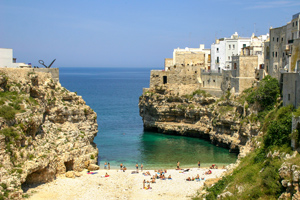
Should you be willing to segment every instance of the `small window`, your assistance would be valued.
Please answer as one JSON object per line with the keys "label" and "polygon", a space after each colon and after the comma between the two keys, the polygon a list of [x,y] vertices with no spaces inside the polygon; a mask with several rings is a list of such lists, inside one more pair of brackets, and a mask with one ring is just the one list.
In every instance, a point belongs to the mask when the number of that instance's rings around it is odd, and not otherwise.
{"label": "small window", "polygon": [[163,84],[167,84],[167,76],[163,76]]}
{"label": "small window", "polygon": [[296,21],[296,26],[298,26],[298,21]]}
{"label": "small window", "polygon": [[277,51],[275,54],[275,57],[277,57]]}
{"label": "small window", "polygon": [[233,49],[235,49],[235,45],[233,45]]}
{"label": "small window", "polygon": [[230,60],[230,56],[228,56],[228,60]]}
{"label": "small window", "polygon": [[273,40],[274,42],[274,38],[273,36]]}
{"label": "small window", "polygon": [[274,57],[274,52],[272,52],[272,56]]}
{"label": "small window", "polygon": [[275,70],[277,70],[277,65],[275,65]]}
{"label": "small window", "polygon": [[283,42],[283,38],[281,38],[282,43]]}
{"label": "small window", "polygon": [[293,23],[293,28],[294,26],[294,21]]}
{"label": "small window", "polygon": [[279,38],[277,38],[277,42],[279,42]]}
{"label": "small window", "polygon": [[212,81],[215,82],[215,80]]}
{"label": "small window", "polygon": [[231,49],[231,45],[229,45],[229,49]]}
{"label": "small window", "polygon": [[219,52],[219,48],[217,48],[216,52],[217,50],[217,54]]}
{"label": "small window", "polygon": [[246,44],[243,44],[243,48],[247,47],[246,46]]}

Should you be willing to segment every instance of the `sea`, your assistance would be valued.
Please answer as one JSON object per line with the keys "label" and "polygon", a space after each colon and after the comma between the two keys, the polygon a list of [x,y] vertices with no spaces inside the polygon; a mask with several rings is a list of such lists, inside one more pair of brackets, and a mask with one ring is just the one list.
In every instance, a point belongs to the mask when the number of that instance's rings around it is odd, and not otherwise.
{"label": "sea", "polygon": [[143,88],[149,88],[151,68],[100,68],[78,67],[65,67],[60,69],[59,73],[61,85],[72,92],[77,92],[93,110],[97,113],[98,133],[94,140],[99,150],[98,163],[102,169],[104,166],[104,162],[109,162],[112,169],[118,169],[121,162],[129,169],[134,169],[136,164],[143,165],[145,169],[170,169],[175,168],[178,161],[180,162],[180,167],[185,168],[196,167],[199,160],[202,168],[215,164],[219,166],[227,165],[235,162],[238,154],[230,153],[228,149],[215,146],[208,141],[202,139],[179,136],[166,135],[158,133],[144,131],[142,119],[139,114],[139,107],[138,109],[139,97],[143,92]]}

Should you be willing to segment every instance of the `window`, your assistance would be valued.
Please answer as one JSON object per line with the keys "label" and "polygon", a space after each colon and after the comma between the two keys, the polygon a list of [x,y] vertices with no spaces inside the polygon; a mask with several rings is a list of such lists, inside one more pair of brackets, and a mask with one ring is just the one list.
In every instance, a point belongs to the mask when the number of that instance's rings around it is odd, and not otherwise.
{"label": "window", "polygon": [[276,64],[274,68],[275,68],[276,71],[277,69],[277,65]]}
{"label": "window", "polygon": [[279,40],[279,38],[277,38],[277,43]]}
{"label": "window", "polygon": [[275,54],[275,57],[277,57],[277,51]]}
{"label": "window", "polygon": [[294,26],[294,21],[293,23],[293,28]]}
{"label": "window", "polygon": [[282,43],[283,42],[283,38],[281,38]]}
{"label": "window", "polygon": [[274,38],[273,36],[273,40],[274,42]]}
{"label": "window", "polygon": [[219,57],[217,57],[217,63],[219,63]]}
{"label": "window", "polygon": [[284,58],[284,54],[283,52],[283,56]]}
{"label": "window", "polygon": [[219,52],[219,48],[216,49],[217,53]]}
{"label": "window", "polygon": [[229,49],[231,49],[231,45],[229,45]]}
{"label": "window", "polygon": [[230,60],[230,56],[228,56],[228,60]]}
{"label": "window", "polygon": [[272,52],[272,56],[274,57],[274,52]]}
{"label": "window", "polygon": [[298,26],[298,21],[296,21],[296,26]]}
{"label": "window", "polygon": [[246,44],[243,44],[243,48],[247,47],[246,46]]}
{"label": "window", "polygon": [[167,84],[167,76],[163,76],[163,84]]}
{"label": "window", "polygon": [[233,45],[233,49],[235,49],[235,45]]}

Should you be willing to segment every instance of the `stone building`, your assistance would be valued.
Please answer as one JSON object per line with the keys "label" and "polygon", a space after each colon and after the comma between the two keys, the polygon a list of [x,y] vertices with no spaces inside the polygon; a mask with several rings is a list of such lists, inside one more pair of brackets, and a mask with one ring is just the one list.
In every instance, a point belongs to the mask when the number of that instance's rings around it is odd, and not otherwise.
{"label": "stone building", "polygon": [[190,48],[186,47],[185,49],[180,49],[178,48],[173,50],[173,65],[192,66],[197,66],[202,67],[208,69],[210,69],[210,49],[205,49],[205,48],[204,44],[201,44],[199,48]]}
{"label": "stone building", "polygon": [[281,27],[275,28],[270,28],[270,40],[265,43],[265,69],[268,74],[273,77],[277,79],[280,83],[280,87],[282,92],[283,100],[283,105],[287,105],[291,104],[298,108],[300,101],[300,79],[299,75],[300,69],[300,29],[299,25],[300,19],[300,12],[292,16],[292,20],[285,25]]}
{"label": "stone building", "polygon": [[7,48],[0,48],[0,67],[5,68],[29,68],[32,66],[29,64],[21,63],[17,63],[16,60],[16,58],[13,58],[13,49]]}
{"label": "stone building", "polygon": [[300,30],[299,26],[300,18],[300,13],[296,13],[298,14],[293,15],[292,20],[285,25],[281,27],[275,28],[270,27],[270,39],[265,45],[265,58],[266,72],[271,76],[278,79],[278,80],[282,81],[282,77],[281,74],[285,72],[290,72],[294,71],[297,64],[297,60],[295,60],[295,55],[299,54],[299,50],[297,53],[298,45],[299,47],[299,42],[295,42],[300,38]]}

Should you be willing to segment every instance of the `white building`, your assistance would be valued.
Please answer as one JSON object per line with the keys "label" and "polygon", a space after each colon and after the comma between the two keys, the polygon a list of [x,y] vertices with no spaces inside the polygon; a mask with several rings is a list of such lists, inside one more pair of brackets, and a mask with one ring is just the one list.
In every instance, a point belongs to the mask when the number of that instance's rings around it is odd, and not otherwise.
{"label": "white building", "polygon": [[229,69],[231,68],[232,56],[240,55],[240,53],[242,48],[250,45],[251,39],[252,38],[241,38],[236,31],[230,38],[227,38],[217,39],[215,43],[211,45],[211,69],[220,71],[222,70]]}
{"label": "white building", "polygon": [[5,48],[0,48],[0,67],[3,68],[17,68],[30,67],[32,66],[24,63],[16,63],[16,58],[13,58],[13,49]]}
{"label": "white building", "polygon": [[269,38],[269,34],[265,35],[258,36],[258,37],[253,34],[251,37],[247,38],[243,38],[239,36],[237,32],[236,32],[229,38],[227,38],[217,39],[216,42],[211,45],[211,67],[213,71],[230,70],[232,65],[232,56],[236,56],[240,55],[243,48],[248,47],[252,47],[250,48],[254,51],[249,54],[255,55],[258,55],[258,63],[260,64],[264,64],[264,58],[263,54],[264,46],[264,42]]}
{"label": "white building", "polygon": [[[220,39],[217,39],[216,42],[211,45],[211,70],[216,71],[216,70],[220,71],[222,69],[226,66],[225,63],[226,59],[225,58],[225,49],[226,43],[224,39],[224,38]],[[222,66],[224,67],[221,67]]]}

